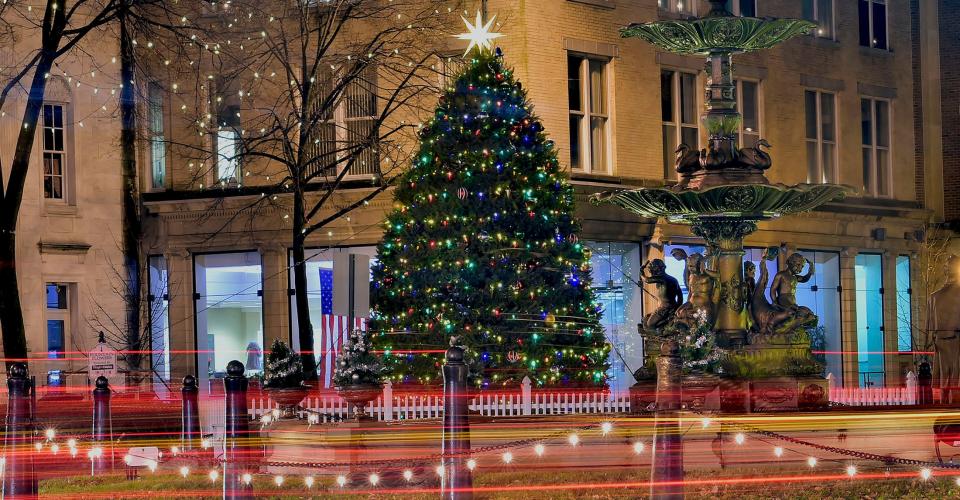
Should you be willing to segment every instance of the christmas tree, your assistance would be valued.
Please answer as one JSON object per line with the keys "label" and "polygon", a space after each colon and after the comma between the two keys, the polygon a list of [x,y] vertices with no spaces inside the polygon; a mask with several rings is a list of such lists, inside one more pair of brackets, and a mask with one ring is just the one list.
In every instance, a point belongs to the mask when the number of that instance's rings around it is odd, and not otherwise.
{"label": "christmas tree", "polygon": [[578,240],[579,224],[574,218],[573,190],[559,164],[556,151],[511,70],[505,66],[500,50],[492,51],[479,44],[452,85],[441,96],[433,118],[421,128],[419,153],[396,187],[394,210],[389,214],[373,272],[371,329],[375,348],[384,352],[383,364],[394,381],[402,383],[439,383],[443,353],[451,336],[458,337],[477,376],[474,382],[484,385],[517,384],[527,375],[536,384],[596,385],[604,383],[608,351],[590,283],[589,250]]}
{"label": "christmas tree", "polygon": [[334,385],[339,388],[355,385],[379,385],[381,381],[381,365],[379,359],[371,351],[371,346],[364,332],[360,330],[354,330],[350,335],[338,356],[333,378]]}
{"label": "christmas tree", "polygon": [[293,351],[282,341],[278,339],[273,342],[265,367],[264,388],[278,389],[287,388],[295,388],[303,386],[304,377],[302,365],[301,356]]}

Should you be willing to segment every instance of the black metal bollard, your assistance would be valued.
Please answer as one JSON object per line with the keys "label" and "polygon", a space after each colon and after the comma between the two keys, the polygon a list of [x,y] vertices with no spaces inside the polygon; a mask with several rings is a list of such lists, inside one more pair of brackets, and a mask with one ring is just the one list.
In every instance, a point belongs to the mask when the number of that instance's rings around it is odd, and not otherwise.
{"label": "black metal bollard", "polygon": [[442,447],[443,461],[443,471],[441,487],[441,497],[449,499],[472,499],[472,475],[466,464],[471,448],[469,433],[468,404],[468,389],[467,382],[468,368],[464,361],[464,352],[462,348],[453,346],[446,351],[445,363],[443,367],[444,389],[444,414]]}
{"label": "black metal bollard", "polygon": [[180,448],[184,451],[193,451],[200,448],[200,444],[202,439],[199,416],[199,407],[198,402],[199,392],[196,379],[193,375],[188,375],[183,378],[181,393],[182,397],[181,422],[182,425],[181,430]]}
{"label": "black metal bollard", "polygon": [[2,473],[2,498],[36,498],[38,494],[38,483],[34,465],[34,454],[31,439],[33,433],[30,379],[27,378],[27,365],[23,363],[14,363],[8,371],[8,402],[4,440],[4,461],[0,466]]}
{"label": "black metal bollard", "polygon": [[672,500],[684,498],[684,490],[682,482],[684,477],[682,439],[679,418],[679,412],[681,405],[681,363],[678,343],[672,340],[662,342],[660,355],[656,361],[657,371],[657,385],[655,431],[652,453],[650,495],[653,500]]}
{"label": "black metal bollard", "polygon": [[250,437],[247,397],[248,382],[244,374],[244,364],[234,359],[227,364],[227,375],[224,379],[225,399],[225,444],[223,468],[223,499],[253,499],[253,493],[252,482],[246,480],[245,475],[249,473],[250,454],[252,449],[249,443]]}
{"label": "black metal bollard", "polygon": [[916,392],[917,390],[916,400],[916,404],[921,405],[928,405],[933,404],[933,378],[931,366],[928,362],[924,361],[920,363],[918,370]]}
{"label": "black metal bollard", "polygon": [[112,464],[112,453],[109,461],[107,457],[108,451],[112,449],[112,433],[110,404],[111,392],[108,379],[100,375],[96,380],[93,392],[93,409],[92,440],[98,444],[96,448],[91,450],[91,474],[103,472]]}

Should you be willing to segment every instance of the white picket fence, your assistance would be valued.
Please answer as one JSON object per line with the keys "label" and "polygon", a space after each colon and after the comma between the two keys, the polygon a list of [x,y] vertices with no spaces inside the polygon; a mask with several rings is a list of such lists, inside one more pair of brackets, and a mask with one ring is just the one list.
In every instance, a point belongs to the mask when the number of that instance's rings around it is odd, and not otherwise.
{"label": "white picket fence", "polygon": [[[628,394],[614,394],[609,391],[568,392],[552,391],[533,391],[529,378],[524,378],[520,392],[510,393],[497,392],[491,393],[480,393],[473,398],[469,406],[470,410],[482,416],[501,417],[535,415],[551,415],[601,413],[624,413],[630,411],[630,403]],[[366,413],[381,421],[443,418],[443,394],[394,394],[391,383],[386,383],[382,394],[365,408]],[[310,413],[317,414],[321,422],[347,417],[350,413],[347,402],[335,394],[309,397],[301,404],[305,409],[300,416],[304,418]],[[267,396],[251,400],[248,413],[254,418],[258,418],[272,411],[274,406]]]}
{"label": "white picket fence", "polygon": [[917,384],[917,376],[912,372],[908,372],[906,379],[905,387],[880,387],[872,388],[850,387],[837,387],[831,373],[827,376],[829,387],[830,401],[850,406],[889,406],[912,405],[916,404]]}

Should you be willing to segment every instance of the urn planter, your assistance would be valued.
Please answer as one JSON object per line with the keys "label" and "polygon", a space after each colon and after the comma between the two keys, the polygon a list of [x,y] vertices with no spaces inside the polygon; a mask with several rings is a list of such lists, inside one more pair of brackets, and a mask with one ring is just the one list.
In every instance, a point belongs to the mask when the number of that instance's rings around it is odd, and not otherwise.
{"label": "urn planter", "polygon": [[381,384],[358,384],[356,385],[348,385],[337,388],[339,395],[350,404],[350,413],[353,418],[358,421],[370,418],[365,411],[365,405],[376,399],[383,391]]}
{"label": "urn planter", "polygon": [[309,386],[299,386],[301,387],[278,388],[266,388],[264,389],[270,398],[279,408],[283,418],[289,418],[293,416],[296,410],[307,395]]}

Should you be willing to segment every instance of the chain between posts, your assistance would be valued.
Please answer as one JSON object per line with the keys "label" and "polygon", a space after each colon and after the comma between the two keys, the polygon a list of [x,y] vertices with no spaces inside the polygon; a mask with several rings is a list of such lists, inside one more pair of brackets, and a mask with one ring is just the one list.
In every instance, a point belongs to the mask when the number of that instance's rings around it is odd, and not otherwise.
{"label": "chain between posts", "polygon": [[[545,441],[560,438],[571,430],[564,430],[549,434],[543,437],[523,439],[501,444],[476,448],[455,456],[469,457],[492,452],[517,448]],[[433,464],[445,456],[441,453],[437,453],[420,457],[388,460],[370,460],[353,462],[353,465],[362,466],[374,466],[407,465],[413,464],[422,465]],[[320,462],[264,461],[263,466],[276,466],[322,468],[331,468],[344,466],[343,462]],[[574,428],[573,431],[586,431],[599,428],[601,424],[596,423]]]}

